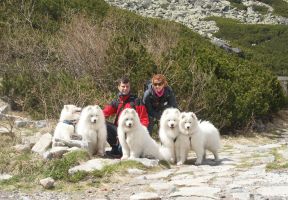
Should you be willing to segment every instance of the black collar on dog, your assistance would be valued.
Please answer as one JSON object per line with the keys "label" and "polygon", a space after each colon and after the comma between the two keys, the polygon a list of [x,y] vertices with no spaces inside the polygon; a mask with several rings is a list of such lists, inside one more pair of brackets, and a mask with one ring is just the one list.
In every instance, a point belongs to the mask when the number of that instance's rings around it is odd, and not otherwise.
{"label": "black collar on dog", "polygon": [[63,120],[63,123],[70,125],[71,125],[75,126],[76,122],[76,120]]}

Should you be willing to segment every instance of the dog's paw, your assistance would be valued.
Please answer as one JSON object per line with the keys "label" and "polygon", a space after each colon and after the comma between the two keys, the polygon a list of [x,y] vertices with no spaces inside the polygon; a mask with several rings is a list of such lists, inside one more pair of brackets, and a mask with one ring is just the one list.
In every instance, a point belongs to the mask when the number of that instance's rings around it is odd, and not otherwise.
{"label": "dog's paw", "polygon": [[195,165],[201,165],[202,161],[196,160]]}
{"label": "dog's paw", "polygon": [[127,160],[128,158],[128,156],[127,155],[123,155],[121,158],[121,160]]}
{"label": "dog's paw", "polygon": [[103,152],[99,152],[98,151],[97,156],[102,157],[106,156],[105,155],[105,153]]}
{"label": "dog's paw", "polygon": [[135,160],[137,158],[135,156],[131,156],[130,155],[129,160]]}
{"label": "dog's paw", "polygon": [[183,163],[184,162],[181,161],[177,162],[177,166],[183,165]]}

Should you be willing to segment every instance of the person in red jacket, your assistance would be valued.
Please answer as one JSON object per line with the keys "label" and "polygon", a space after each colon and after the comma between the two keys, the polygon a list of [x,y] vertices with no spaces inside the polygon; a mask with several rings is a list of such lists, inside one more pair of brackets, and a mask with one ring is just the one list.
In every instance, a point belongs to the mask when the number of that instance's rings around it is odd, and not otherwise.
{"label": "person in red jacket", "polygon": [[116,98],[109,104],[105,106],[103,110],[105,118],[109,118],[111,116],[115,115],[115,119],[113,123],[106,121],[107,127],[107,141],[113,149],[109,152],[106,153],[109,155],[115,157],[121,157],[122,155],[121,147],[118,140],[117,131],[118,120],[121,113],[125,108],[131,108],[135,109],[138,114],[140,121],[144,126],[148,127],[149,121],[148,114],[145,106],[143,105],[142,100],[135,95],[130,94],[130,81],[128,77],[124,76],[118,80],[118,88],[119,92]]}

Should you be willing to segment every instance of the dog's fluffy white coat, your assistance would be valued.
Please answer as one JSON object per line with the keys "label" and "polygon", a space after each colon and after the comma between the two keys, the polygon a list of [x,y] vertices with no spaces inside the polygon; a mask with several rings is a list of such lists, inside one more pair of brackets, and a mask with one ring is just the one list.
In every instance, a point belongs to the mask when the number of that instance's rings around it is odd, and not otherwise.
{"label": "dog's fluffy white coat", "polygon": [[179,134],[179,121],[180,111],[176,108],[168,108],[166,109],[165,109],[161,116],[160,120],[159,137],[161,141],[162,144],[167,148],[168,148],[170,156],[171,156],[170,160],[173,164],[174,163],[176,158],[175,151],[175,142]]}
{"label": "dog's fluffy white coat", "polygon": [[220,135],[218,130],[213,124],[208,121],[199,121],[196,116],[193,112],[183,112],[180,116],[179,128],[181,132],[176,142],[177,149],[179,149],[175,151],[178,152],[177,157],[177,164],[179,165],[184,163],[187,158],[188,153],[190,148],[195,151],[197,158],[195,164],[197,165],[201,164],[203,159],[205,159],[206,155],[206,149],[213,153],[214,157],[217,162],[218,158],[218,151],[220,147]]}
{"label": "dog's fluffy white coat", "polygon": [[82,110],[79,121],[76,128],[78,134],[82,136],[82,140],[88,143],[88,150],[90,155],[92,155],[96,154],[102,156],[104,156],[105,152],[105,148],[107,135],[107,131],[106,126],[104,114],[101,108],[97,105],[91,106],[93,105],[89,105]]}
{"label": "dog's fluffy white coat", "polygon": [[74,123],[78,120],[80,116],[81,108],[74,105],[64,105],[60,115],[59,121],[56,126],[54,132],[52,140],[52,147],[58,146],[62,146],[65,144],[61,144],[55,140],[59,139],[67,141],[71,139],[71,137],[75,131],[75,126],[72,124]]}
{"label": "dog's fluffy white coat", "polygon": [[120,116],[117,130],[119,141],[121,145],[123,155],[121,159],[132,159],[142,157],[151,158],[155,158],[161,160],[166,159],[162,152],[160,145],[156,141],[152,139],[146,127],[141,124],[139,117],[136,111],[130,108],[125,108],[122,112]]}

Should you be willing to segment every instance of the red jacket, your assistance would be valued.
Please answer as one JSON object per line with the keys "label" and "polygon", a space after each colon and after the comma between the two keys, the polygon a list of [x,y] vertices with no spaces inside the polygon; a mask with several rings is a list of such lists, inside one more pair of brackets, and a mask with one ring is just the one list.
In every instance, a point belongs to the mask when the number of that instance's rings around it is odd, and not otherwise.
{"label": "red jacket", "polygon": [[[103,110],[105,118],[107,118],[115,114],[116,114],[116,119],[118,120],[114,122],[114,123],[117,127],[119,117],[122,111],[126,108],[134,108],[138,114],[141,124],[145,126],[146,127],[148,127],[149,121],[148,114],[146,108],[142,103],[142,102],[139,103],[135,102],[140,100],[135,96],[133,95],[126,95],[124,96],[118,95],[118,98],[113,100],[110,104],[105,106]],[[131,103],[135,104],[133,105],[135,106],[131,106]],[[123,106],[124,102],[126,104]]]}

